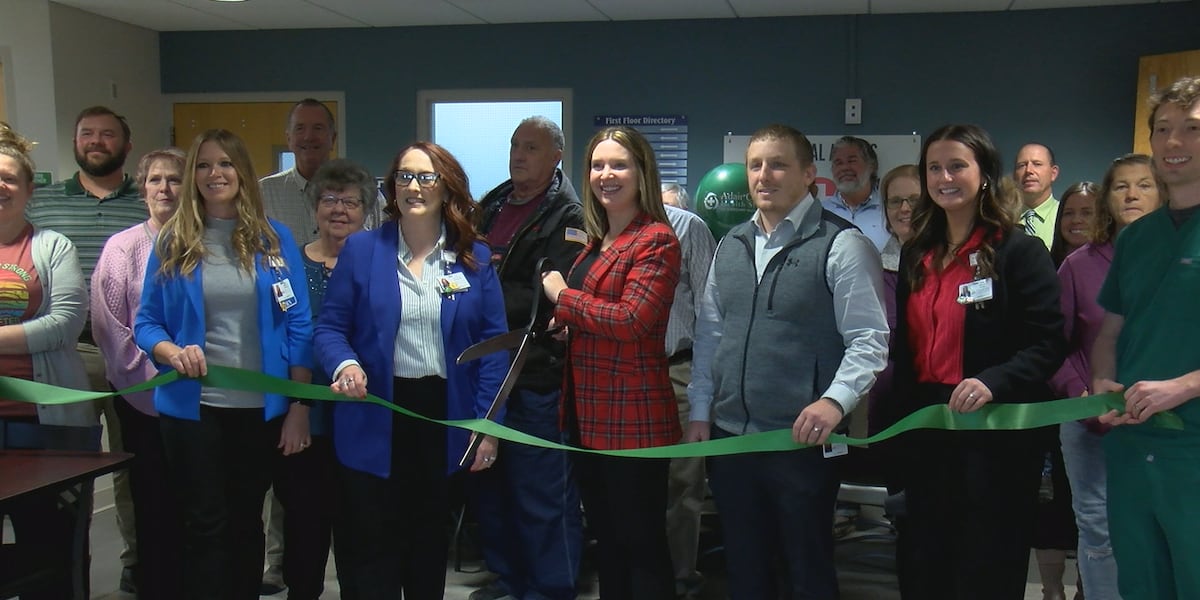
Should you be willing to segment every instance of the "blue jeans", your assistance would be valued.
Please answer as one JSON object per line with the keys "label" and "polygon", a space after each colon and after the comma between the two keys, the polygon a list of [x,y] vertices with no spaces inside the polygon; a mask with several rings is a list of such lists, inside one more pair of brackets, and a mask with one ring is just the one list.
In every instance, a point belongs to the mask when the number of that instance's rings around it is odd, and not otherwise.
{"label": "blue jeans", "polygon": [[[498,574],[500,584],[512,595],[523,600],[574,600],[582,547],[582,519],[579,494],[566,451],[547,449],[511,442],[502,442],[495,467],[471,475],[474,508],[480,527],[483,554],[489,570]],[[509,397],[505,424],[513,429],[551,441],[563,441],[559,420],[559,391],[539,393],[517,388]]]}
{"label": "blue jeans", "polygon": [[1079,533],[1078,566],[1087,600],[1119,599],[1117,580],[1117,566],[1110,541],[1107,511],[1107,478],[1105,454],[1102,444],[1103,437],[1089,431],[1082,423],[1073,421],[1061,425],[1060,436],[1064,460],[1073,498],[1073,508]]}

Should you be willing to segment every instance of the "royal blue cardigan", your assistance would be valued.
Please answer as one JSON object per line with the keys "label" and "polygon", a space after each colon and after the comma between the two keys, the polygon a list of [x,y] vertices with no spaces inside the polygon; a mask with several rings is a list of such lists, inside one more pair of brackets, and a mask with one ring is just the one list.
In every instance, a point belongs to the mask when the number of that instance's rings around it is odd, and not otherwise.
{"label": "royal blue cardigan", "polygon": [[[368,392],[393,403],[393,372],[395,344],[401,313],[401,299],[398,270],[398,222],[387,222],[378,229],[352,234],[343,248],[327,288],[324,304],[314,334],[318,362],[329,375],[346,360],[356,359],[366,373]],[[477,271],[467,268],[457,256],[449,267],[451,273],[463,273],[470,285],[469,290],[442,297],[440,319],[447,374],[447,415],[450,420],[484,417],[508,369],[508,354],[501,351],[463,365],[454,364],[458,355],[470,345],[508,331],[502,292],[486,245],[476,242],[472,251],[478,263]],[[364,402],[337,402],[334,414],[334,442],[339,460],[348,467],[386,478],[391,473],[392,421],[390,409]],[[451,427],[447,436],[448,471],[453,472],[467,445],[469,432]]]}
{"label": "royal blue cardigan", "polygon": [[[304,268],[299,249],[288,229],[278,221],[269,220],[279,239],[285,267],[264,267],[261,253],[255,256],[256,276],[255,286],[263,373],[288,379],[290,367],[312,368],[312,320]],[[206,332],[205,307],[203,297],[203,263],[188,277],[177,275],[166,277],[159,274],[161,259],[154,251],[148,261],[141,300],[134,327],[136,344],[153,358],[153,347],[162,341],[170,341],[181,347],[194,344],[204,348]],[[201,388],[198,379],[182,378],[154,390],[155,407],[160,413],[179,418],[198,420]],[[264,419],[269,420],[285,414],[290,400],[280,394],[265,393]],[[275,299],[272,285],[284,279],[289,280],[297,302],[284,313]],[[172,368],[156,361],[161,371]]]}

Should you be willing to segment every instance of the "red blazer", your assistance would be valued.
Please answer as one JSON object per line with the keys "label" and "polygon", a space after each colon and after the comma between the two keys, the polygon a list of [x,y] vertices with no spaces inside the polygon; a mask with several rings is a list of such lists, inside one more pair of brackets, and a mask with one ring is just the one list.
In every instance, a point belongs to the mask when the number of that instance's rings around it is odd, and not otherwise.
{"label": "red blazer", "polygon": [[[581,290],[566,289],[560,294],[553,318],[569,328],[567,376],[564,388],[564,411],[573,409],[578,421],[582,446],[595,449],[625,449],[674,444],[680,440],[681,431],[665,348],[667,321],[680,273],[681,247],[670,225],[656,222],[642,212],[617,238],[610,248],[601,252],[586,275]],[[575,266],[600,242],[591,241],[580,254]]]}

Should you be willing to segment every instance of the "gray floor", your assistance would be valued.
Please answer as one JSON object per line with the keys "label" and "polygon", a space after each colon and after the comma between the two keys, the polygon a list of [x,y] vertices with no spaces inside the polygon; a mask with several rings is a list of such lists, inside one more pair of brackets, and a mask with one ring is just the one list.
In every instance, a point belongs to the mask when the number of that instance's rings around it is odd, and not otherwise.
{"label": "gray floor", "polygon": [[[868,542],[839,543],[838,552],[839,578],[843,600],[893,600],[899,598],[894,574],[887,568],[889,561],[886,557],[892,548],[888,545]],[[115,600],[134,600],[134,596],[117,591],[121,569],[119,559],[121,545],[111,501],[111,483],[107,477],[97,481],[96,508],[91,535],[93,560],[91,577],[92,599]],[[487,582],[489,577],[478,562],[467,560],[462,566],[463,573],[456,571],[452,564],[448,566],[445,598],[451,600],[466,600],[471,591]],[[699,600],[714,600],[725,598],[724,582],[717,568],[709,568],[709,576]],[[1036,566],[1031,563],[1029,582],[1025,599],[1030,600],[1043,600]],[[321,597],[325,600],[337,600],[340,595],[331,559],[326,575],[326,592]],[[590,600],[598,598],[594,574],[585,574],[585,581],[580,590],[580,600]],[[1068,561],[1068,581],[1075,581],[1074,561]],[[1067,586],[1067,599],[1073,598],[1075,586]],[[286,599],[286,592],[264,598]],[[719,564],[719,558],[711,557],[701,561]]]}

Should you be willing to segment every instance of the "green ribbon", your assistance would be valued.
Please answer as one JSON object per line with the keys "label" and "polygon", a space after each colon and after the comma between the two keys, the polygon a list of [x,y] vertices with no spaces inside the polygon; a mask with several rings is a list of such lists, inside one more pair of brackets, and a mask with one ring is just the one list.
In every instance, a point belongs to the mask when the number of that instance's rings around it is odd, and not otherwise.
{"label": "green ribbon", "polygon": [[[208,374],[199,378],[202,386],[282,395],[295,398],[325,401],[366,401],[413,418],[474,431],[508,441],[541,447],[616,456],[646,458],[678,458],[796,450],[807,446],[793,441],[790,428],[694,443],[623,450],[593,450],[563,445],[523,433],[485,419],[443,420],[429,418],[371,395],[364,400],[356,400],[335,394],[326,386],[301,383],[243,369],[209,365]],[[955,413],[944,404],[925,407],[907,416],[881,432],[866,438],[854,438],[841,434],[832,434],[827,442],[861,446],[882,441],[912,430],[933,429],[956,431],[1017,430],[1031,429],[1098,416],[1114,409],[1122,411],[1125,405],[1124,396],[1118,392],[1029,404],[990,404],[970,413]],[[171,370],[143,383],[115,392],[96,392],[75,390],[11,377],[0,377],[0,397],[42,405],[61,405],[100,399],[144,391],[178,380],[181,375]],[[1170,411],[1156,414],[1147,421],[1152,425],[1168,429],[1183,429],[1182,420]]]}

